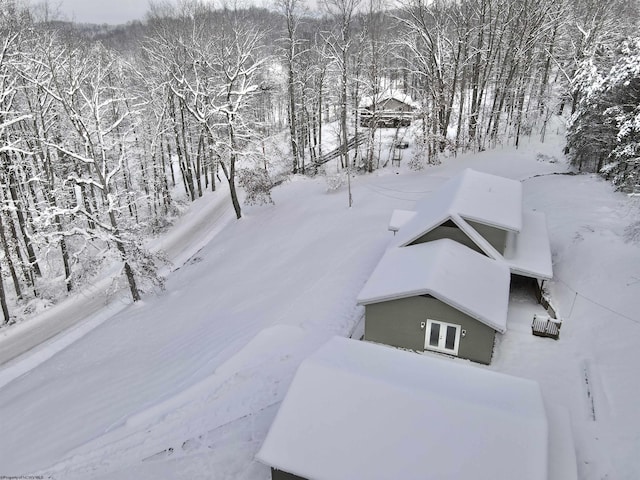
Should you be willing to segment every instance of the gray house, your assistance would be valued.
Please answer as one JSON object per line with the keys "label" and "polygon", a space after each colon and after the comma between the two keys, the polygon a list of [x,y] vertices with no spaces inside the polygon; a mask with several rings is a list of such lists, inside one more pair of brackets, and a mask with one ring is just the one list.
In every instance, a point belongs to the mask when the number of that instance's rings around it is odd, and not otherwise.
{"label": "gray house", "polygon": [[347,480],[361,479],[374,480],[476,479],[507,480],[575,480],[575,476],[550,476],[548,469],[555,453],[573,448],[550,443],[547,414],[537,382],[506,375],[443,358],[417,355],[381,345],[335,337],[301,363],[256,459],[272,468],[272,479]]}
{"label": "gray house", "polygon": [[401,94],[387,94],[379,96],[374,105],[373,98],[366,98],[361,100],[360,107],[360,125],[366,127],[370,127],[375,125],[379,127],[388,127],[409,126],[413,117],[413,113],[416,109],[416,105],[407,95]]}
{"label": "gray house", "polygon": [[496,332],[505,333],[506,327],[510,278],[509,268],[504,262],[496,261],[450,239],[439,239],[433,241],[417,244],[408,248],[394,247],[388,249],[358,296],[358,303],[365,306],[365,325],[364,340],[420,351],[427,350],[448,354],[486,364],[491,362]]}
{"label": "gray house", "polygon": [[436,191],[416,203],[415,211],[397,210],[393,214],[388,228],[396,234],[395,246],[409,246],[442,238],[450,238],[492,259],[503,261],[509,265],[511,272],[516,275],[536,280],[539,286],[545,280],[552,278],[551,254],[545,215],[535,211],[522,211],[522,184],[518,181],[467,169],[446,182]]}

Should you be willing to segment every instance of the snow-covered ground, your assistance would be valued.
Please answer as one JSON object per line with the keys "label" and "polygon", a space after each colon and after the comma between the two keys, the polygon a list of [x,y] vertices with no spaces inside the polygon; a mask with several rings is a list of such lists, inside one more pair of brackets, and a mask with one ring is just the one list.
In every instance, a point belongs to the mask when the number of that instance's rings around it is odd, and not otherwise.
{"label": "snow-covered ground", "polygon": [[[566,172],[559,141],[542,144],[533,141],[517,150],[506,148],[446,160],[442,165],[417,172],[388,167],[380,173],[352,178],[354,207],[349,208],[346,187],[329,193],[324,179],[297,177],[273,190],[274,206],[245,208],[243,220],[230,223],[169,278],[165,293],[125,307],[106,320],[97,312],[85,319],[86,330],[71,342],[58,337],[0,370],[4,385],[0,390],[0,476],[42,474],[54,479],[269,479],[269,469],[253,460],[299,363],[334,334],[349,336],[363,315],[356,297],[393,236],[386,227],[393,209],[412,209],[413,202],[465,167],[523,180],[525,207],[547,213],[556,278],[550,284],[553,300],[564,320],[559,342],[530,335],[530,304],[512,301],[507,333],[499,339],[491,369],[538,380],[547,402],[569,409],[576,445],[580,479],[640,479],[640,379],[635,370],[640,361],[640,317],[640,244],[625,241],[627,227],[638,220],[639,201],[614,192],[610,185],[593,175],[555,175]],[[193,214],[192,228],[203,221],[201,216]],[[32,356],[51,357],[38,363]]]}
{"label": "snow-covered ground", "polygon": [[[50,340],[63,330],[69,329],[88,317],[93,316],[92,320],[81,325],[63,339],[55,339],[55,346],[48,348],[40,348],[37,355],[31,355],[30,359],[0,373],[0,387],[13,378],[18,370],[25,371],[42,362],[86,332],[125,307],[128,302],[129,294],[124,288],[108,294],[113,288],[113,279],[109,277],[100,277],[93,282],[86,285],[80,295],[70,297],[43,312],[29,321],[0,329],[0,366],[8,362],[19,355]],[[161,251],[166,261],[159,273],[165,277],[174,269],[180,267],[213,238],[234,217],[230,203],[227,200],[228,188],[223,187],[216,193],[208,192],[198,201],[198,208],[189,209],[162,237],[149,239],[146,246],[153,252]],[[123,269],[121,265],[114,265],[108,270],[115,272]],[[123,278],[121,273],[116,278]]]}

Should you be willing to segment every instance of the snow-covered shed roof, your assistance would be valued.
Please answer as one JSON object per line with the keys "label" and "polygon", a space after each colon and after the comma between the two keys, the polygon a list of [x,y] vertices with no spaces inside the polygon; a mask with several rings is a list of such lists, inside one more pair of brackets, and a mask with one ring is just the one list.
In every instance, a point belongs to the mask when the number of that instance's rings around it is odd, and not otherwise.
{"label": "snow-covered shed roof", "polygon": [[493,260],[480,254],[461,244],[449,239],[441,239],[431,242],[423,243],[404,248],[392,247],[387,250],[358,296],[358,303],[363,305],[420,295],[430,295],[487,325],[501,333],[506,332],[507,313],[509,297],[510,271],[505,263]]}
{"label": "snow-covered shed roof", "polygon": [[279,470],[313,480],[386,480],[396,478],[407,480],[441,479],[462,480],[547,480],[547,419],[538,383],[445,359],[424,356],[377,344],[334,337],[301,364],[257,457],[262,462]]}
{"label": "snow-covered shed roof", "polygon": [[471,169],[465,169],[459,174],[445,182],[439,189],[416,203],[416,215],[411,219],[400,229],[397,241],[398,245],[405,246],[416,240],[435,227],[448,217],[457,217],[514,232],[519,232],[522,227],[522,186],[519,181],[476,171]]}

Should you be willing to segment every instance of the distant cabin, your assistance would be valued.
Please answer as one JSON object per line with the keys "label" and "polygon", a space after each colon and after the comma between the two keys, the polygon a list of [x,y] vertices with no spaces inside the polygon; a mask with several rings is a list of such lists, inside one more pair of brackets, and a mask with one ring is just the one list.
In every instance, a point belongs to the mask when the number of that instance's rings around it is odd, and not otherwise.
{"label": "distant cabin", "polygon": [[438,189],[417,202],[414,211],[396,210],[392,215],[388,228],[396,234],[394,245],[409,246],[444,238],[452,239],[487,257],[506,262],[513,275],[529,278],[535,287],[540,288],[543,281],[553,278],[551,253],[545,215],[540,212],[523,210],[522,197],[522,185],[519,181],[467,169],[446,182]]}
{"label": "distant cabin", "polygon": [[365,306],[364,340],[417,351],[432,351],[459,357],[488,365],[492,359],[496,332],[503,334],[506,330],[509,296],[510,275],[508,265],[493,260],[451,239],[440,239],[407,247],[391,247],[385,253],[358,296],[358,303]]}
{"label": "distant cabin", "polygon": [[573,480],[577,478],[574,446],[567,416],[547,419],[548,413],[538,384],[531,380],[514,377],[448,359],[417,355],[380,345],[335,337],[301,363],[256,459],[270,467],[273,480],[371,480],[480,479],[503,480]]}
{"label": "distant cabin", "polygon": [[413,112],[417,109],[414,103],[408,96],[402,95],[390,96],[380,98],[375,104],[371,98],[363,99],[361,103],[360,116],[360,125],[366,127],[389,127],[410,126],[413,116]]}

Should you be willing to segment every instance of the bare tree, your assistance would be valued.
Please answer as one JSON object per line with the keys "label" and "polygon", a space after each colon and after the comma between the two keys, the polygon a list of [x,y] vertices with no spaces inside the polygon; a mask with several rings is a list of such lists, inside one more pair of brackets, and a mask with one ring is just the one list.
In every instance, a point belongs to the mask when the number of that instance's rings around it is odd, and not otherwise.
{"label": "bare tree", "polygon": [[196,185],[200,193],[199,180],[201,169],[198,162],[192,172],[187,137],[185,114],[194,120],[202,137],[197,142],[198,159],[212,151],[218,159],[229,184],[231,199],[237,218],[241,218],[241,210],[236,187],[236,163],[244,153],[250,139],[256,135],[254,111],[250,108],[258,93],[257,76],[266,58],[259,58],[263,35],[260,30],[244,24],[236,13],[231,11],[215,12],[202,5],[184,5],[177,22],[170,21],[149,38],[146,48],[148,55],[164,67],[171,77],[167,81],[169,101],[168,113],[173,120],[177,155],[184,158],[182,173],[193,199]]}
{"label": "bare tree", "polygon": [[236,169],[238,160],[248,153],[247,149],[254,138],[258,135],[250,107],[259,90],[255,81],[257,74],[265,59],[259,55],[263,33],[256,28],[243,26],[235,15],[229,14],[219,29],[218,46],[212,57],[212,63],[220,74],[219,82],[213,96],[222,101],[216,107],[226,134],[226,139],[217,143],[226,153],[226,159],[222,163],[224,173],[229,183],[231,199],[237,218],[241,218],[241,209],[236,190]]}
{"label": "bare tree", "polygon": [[[48,56],[48,65],[54,86],[42,85],[60,104],[75,135],[47,145],[69,160],[73,161],[77,168],[67,174],[65,181],[73,184],[76,192],[76,203],[68,214],[79,215],[87,219],[88,229],[73,232],[92,238],[99,238],[116,248],[123,263],[124,272],[133,300],[137,301],[141,298],[132,264],[134,243],[126,238],[126,232],[122,230],[120,212],[131,205],[127,195],[123,196],[119,183],[126,183],[124,171],[129,155],[129,139],[136,121],[137,112],[127,107],[127,99],[135,104],[135,99],[129,98],[121,85],[115,82],[112,73],[118,60],[102,48],[97,46],[89,50],[62,50],[57,57]],[[102,205],[100,209],[86,207],[97,201]],[[98,197],[92,195],[95,190]]]}
{"label": "bare tree", "polygon": [[287,69],[288,118],[292,158],[292,173],[298,173],[299,165],[300,142],[298,132],[298,96],[299,84],[297,64],[299,52],[302,44],[298,31],[301,20],[301,0],[278,0],[277,4],[278,8],[284,16],[286,24],[286,34],[283,51]]}
{"label": "bare tree", "polygon": [[379,103],[384,96],[390,92],[389,81],[391,74],[385,67],[385,60],[392,55],[394,41],[388,33],[395,29],[387,24],[391,23],[396,24],[395,20],[385,13],[386,7],[384,0],[369,0],[364,21],[363,34],[366,38],[363,42],[363,54],[366,72],[362,81],[364,90],[371,100],[368,106],[368,130],[367,151],[365,161],[365,165],[368,172],[372,172],[374,168],[375,145],[375,138],[380,122],[380,112]]}
{"label": "bare tree", "polygon": [[343,168],[348,168],[350,164],[349,160],[348,143],[348,109],[347,100],[348,94],[349,66],[350,52],[352,44],[352,27],[353,19],[361,0],[324,0],[324,7],[334,20],[335,24],[335,31],[326,37],[330,47],[333,59],[339,66],[340,72],[340,93],[339,97],[340,109],[340,131],[342,147],[341,163]]}
{"label": "bare tree", "polygon": [[[18,32],[3,25],[6,19],[0,18],[0,157],[6,164],[10,153],[20,149],[16,142],[9,138],[8,130],[12,126],[28,118],[28,115],[12,111],[12,104],[16,91],[17,80],[11,73],[9,64],[11,56],[15,53],[13,49],[19,36]],[[3,323],[9,322],[10,318],[5,291],[2,270],[2,264],[0,261],[0,304],[3,314]],[[3,212],[0,212],[0,230],[3,235],[3,244],[5,256],[8,252],[8,245],[4,237]]]}

